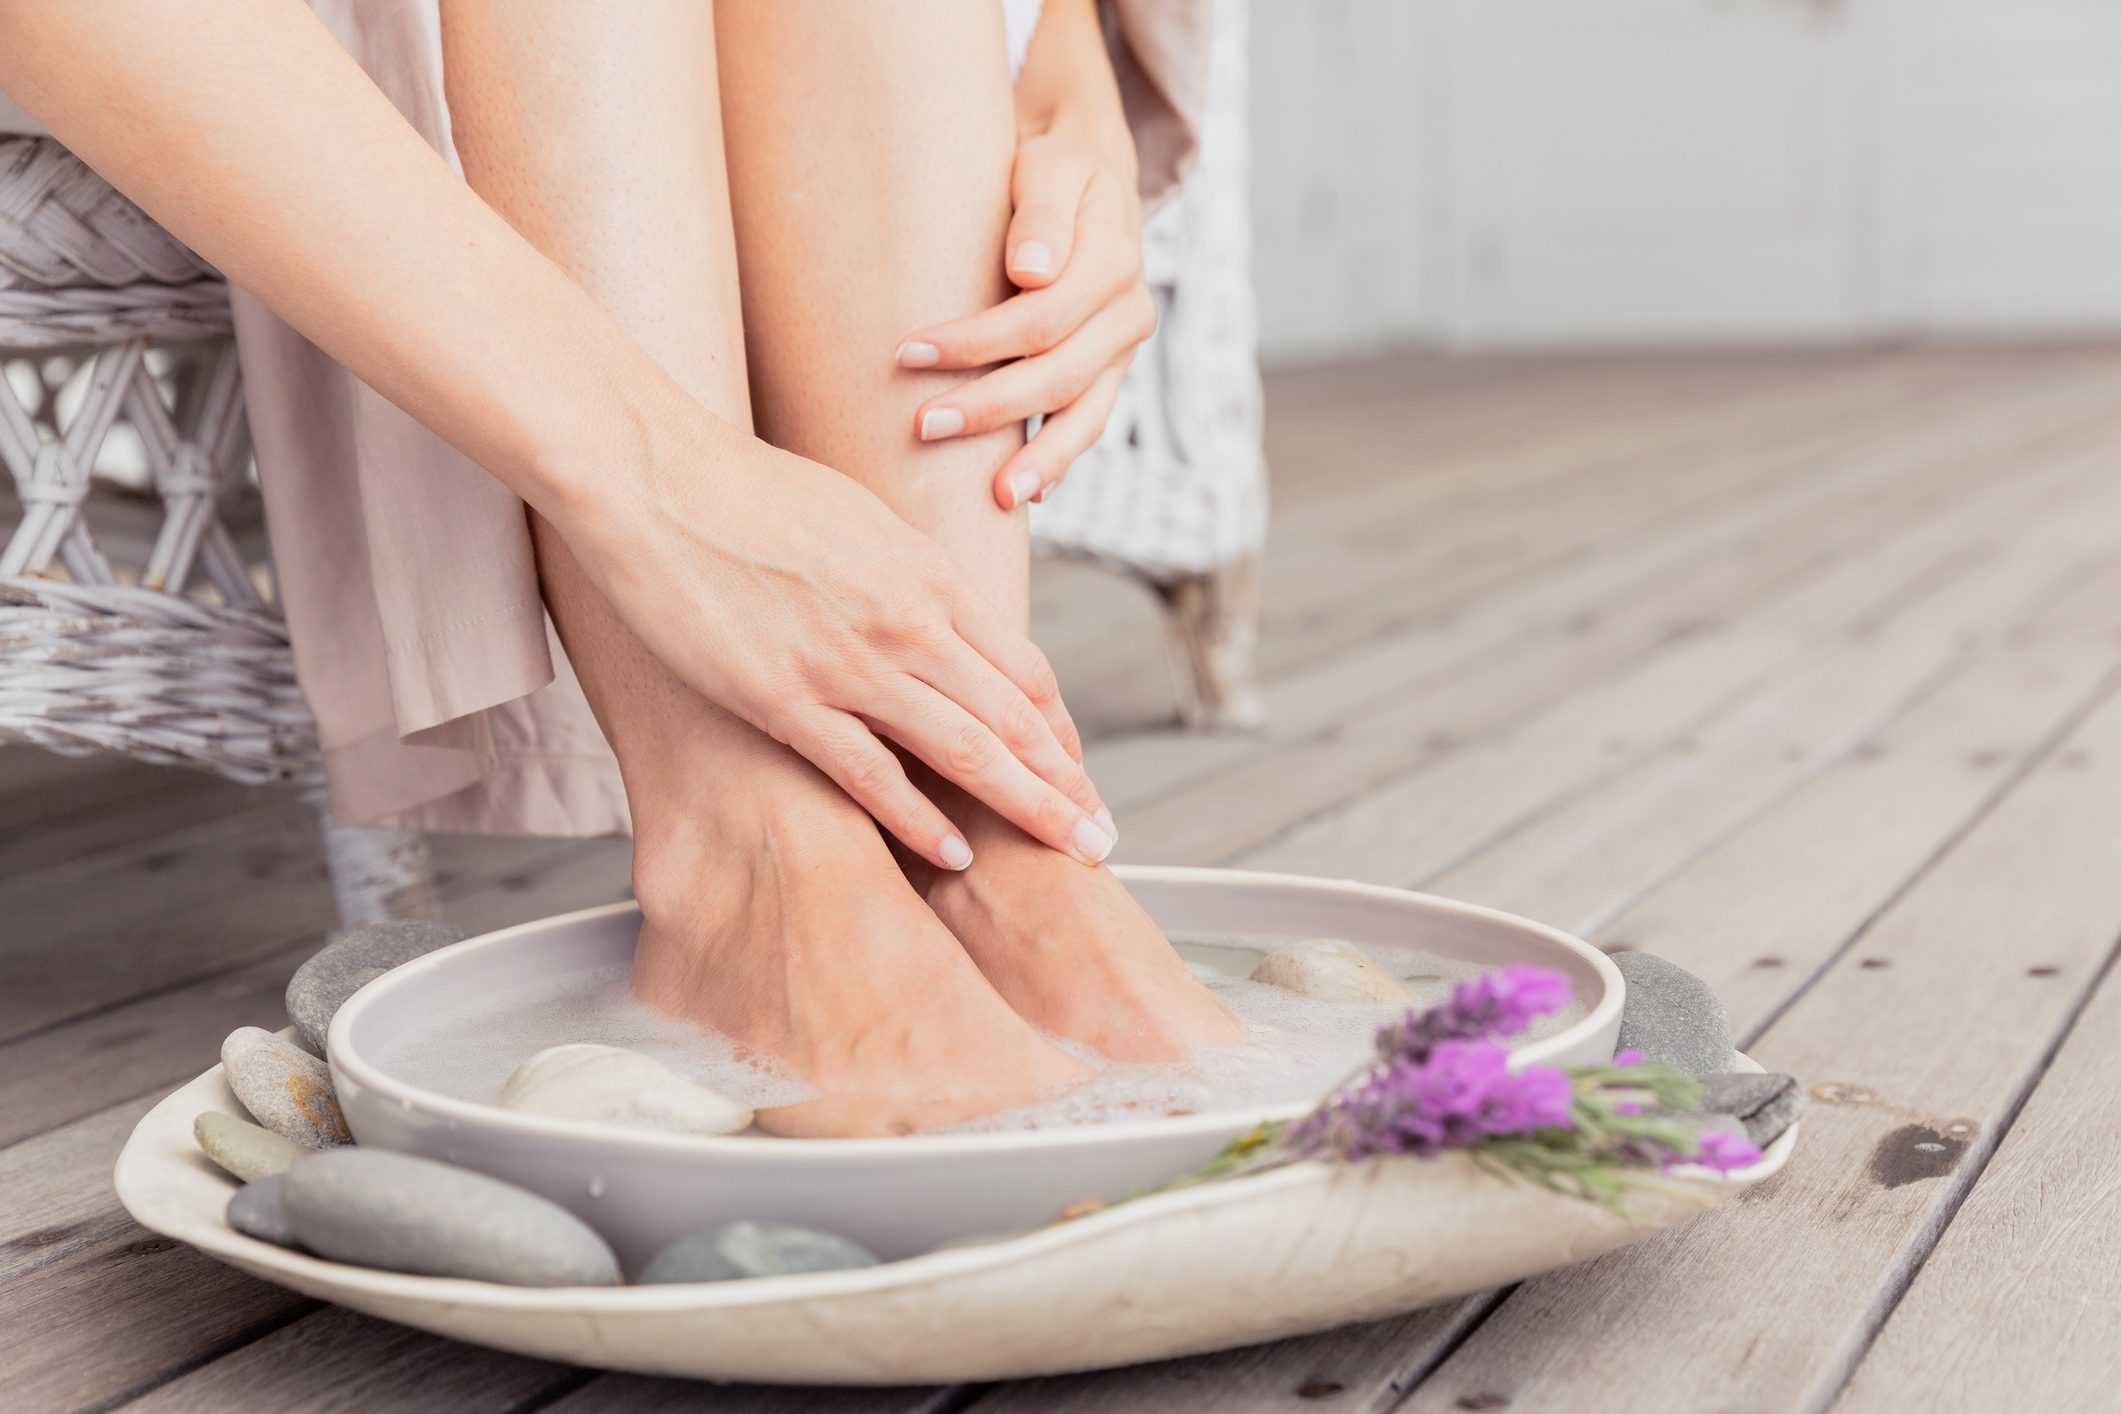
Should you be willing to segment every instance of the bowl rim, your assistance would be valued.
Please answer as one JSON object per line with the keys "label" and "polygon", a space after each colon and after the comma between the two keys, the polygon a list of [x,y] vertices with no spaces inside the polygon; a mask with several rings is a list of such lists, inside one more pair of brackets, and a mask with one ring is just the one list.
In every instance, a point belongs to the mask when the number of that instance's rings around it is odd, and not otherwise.
{"label": "bowl rim", "polygon": [[[801,1140],[799,1145],[763,1144],[755,1135],[698,1136],[598,1125],[525,1113],[442,1094],[389,1076],[353,1047],[350,1033],[360,1016],[449,957],[501,947],[531,931],[639,912],[636,901],[626,900],[537,919],[460,940],[392,969],[358,989],[336,1012],[327,1031],[326,1058],[337,1086],[366,1091],[401,1109],[472,1124],[487,1132],[523,1140],[580,1142],[591,1129],[600,1148],[642,1158],[714,1157],[724,1162],[776,1164],[799,1158],[806,1163],[875,1163],[878,1159],[912,1161],[1011,1152],[1242,1132],[1254,1125],[1297,1118],[1316,1103],[1311,1099],[1204,1114],[1047,1129]],[[1412,899],[1465,921],[1500,925],[1529,934],[1578,958],[1601,979],[1605,995],[1576,1022],[1549,1036],[1512,1049],[1513,1065],[1539,1064],[1618,1019],[1624,1000],[1625,978],[1602,950],[1557,928],[1507,912],[1409,889],[1315,876],[1211,867],[1113,865],[1123,882],[1322,889],[1341,895],[1400,901]]]}

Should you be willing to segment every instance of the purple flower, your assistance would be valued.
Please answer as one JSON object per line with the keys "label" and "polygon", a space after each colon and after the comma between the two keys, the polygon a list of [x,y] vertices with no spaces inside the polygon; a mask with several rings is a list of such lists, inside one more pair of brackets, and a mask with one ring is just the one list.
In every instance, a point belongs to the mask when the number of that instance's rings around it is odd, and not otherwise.
{"label": "purple flower", "polygon": [[1694,1154],[1678,1161],[1724,1172],[1745,1168],[1761,1161],[1761,1152],[1746,1139],[1722,1130],[1711,1130],[1700,1134]]}
{"label": "purple flower", "polygon": [[1351,1161],[1382,1154],[1433,1157],[1447,1149],[1463,1148],[1493,1136],[1527,1134],[1542,1128],[1568,1128],[1574,1088],[1567,1074],[1549,1067],[1531,1067],[1512,1075],[1504,1048],[1480,1040],[1446,1040],[1433,1045],[1420,1060],[1400,1058],[1291,1126],[1287,1139],[1296,1152],[1311,1155],[1329,1151]]}
{"label": "purple flower", "polygon": [[1518,1034],[1536,1019],[1569,1004],[1572,986],[1562,973],[1529,965],[1511,965],[1457,984],[1449,1000],[1420,1012],[1410,1011],[1405,1018],[1378,1031],[1377,1053],[1388,1067],[1405,1062],[1420,1063],[1437,1046],[1453,1040],[1481,1040]]}
{"label": "purple flower", "polygon": [[1623,1069],[1632,1068],[1643,1063],[1647,1058],[1645,1052],[1639,1049],[1626,1049],[1616,1053],[1612,1061],[1613,1067]]}

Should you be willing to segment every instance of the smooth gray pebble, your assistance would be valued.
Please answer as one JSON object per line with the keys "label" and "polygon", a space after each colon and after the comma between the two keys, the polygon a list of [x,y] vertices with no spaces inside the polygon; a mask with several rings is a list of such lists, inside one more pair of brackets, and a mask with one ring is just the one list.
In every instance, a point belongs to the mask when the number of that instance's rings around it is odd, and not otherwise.
{"label": "smooth gray pebble", "polygon": [[335,1260],[413,1274],[474,1279],[518,1286],[609,1286],[621,1280],[617,1259],[601,1236],[566,1209],[526,1189],[436,1161],[392,1152],[348,1148],[308,1157],[286,1173],[285,1202],[302,1246]]}
{"label": "smooth gray pebble", "polygon": [[332,1017],[348,998],[363,985],[399,965],[463,938],[461,930],[431,920],[405,920],[359,926],[320,950],[298,969],[288,984],[285,1000],[289,1016],[321,1054]]}
{"label": "smooth gray pebble", "polygon": [[642,1284],[710,1282],[874,1266],[880,1260],[864,1247],[833,1234],[791,1225],[744,1221],[696,1231],[672,1241],[643,1269],[637,1281]]}

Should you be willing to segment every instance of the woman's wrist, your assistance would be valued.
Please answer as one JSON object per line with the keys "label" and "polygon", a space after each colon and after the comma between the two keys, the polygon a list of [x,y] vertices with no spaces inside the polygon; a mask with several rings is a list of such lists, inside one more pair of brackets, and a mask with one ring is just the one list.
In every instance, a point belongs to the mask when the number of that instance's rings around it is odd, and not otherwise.
{"label": "woman's wrist", "polygon": [[1131,186],[1137,181],[1138,160],[1094,0],[1046,0],[1016,87],[1019,142],[1051,135],[1079,146]]}
{"label": "woman's wrist", "polygon": [[1139,178],[1138,156],[1131,131],[1115,101],[1109,109],[1091,92],[1052,105],[1042,113],[1019,124],[1019,141],[1044,136],[1060,141],[1087,153],[1131,192],[1137,187]]}
{"label": "woman's wrist", "polygon": [[688,473],[711,485],[720,481],[739,444],[752,440],[742,430],[713,415],[640,351],[626,345],[599,351],[562,375],[565,391],[561,396],[528,399],[521,425],[522,452],[516,493],[568,536],[594,532],[594,526],[649,494],[657,467],[684,465]]}

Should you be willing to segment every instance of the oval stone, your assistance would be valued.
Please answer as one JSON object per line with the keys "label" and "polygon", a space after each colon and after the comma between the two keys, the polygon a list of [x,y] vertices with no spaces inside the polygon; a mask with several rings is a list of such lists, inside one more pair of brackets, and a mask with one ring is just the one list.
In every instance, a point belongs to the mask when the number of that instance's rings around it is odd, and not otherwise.
{"label": "oval stone", "polygon": [[1734,1055],[1733,1040],[1726,1010],[1707,983],[1677,965],[1648,953],[1627,950],[1611,957],[1626,983],[1616,1050],[1638,1050],[1650,1059],[1668,1062],[1697,1077],[1732,1071]]}
{"label": "oval stone", "polygon": [[637,1279],[642,1284],[709,1282],[875,1266],[880,1260],[864,1247],[832,1234],[796,1226],[746,1221],[692,1232],[672,1242],[654,1257]]}
{"label": "oval stone", "polygon": [[442,923],[426,920],[408,920],[366,925],[349,931],[303,963],[290,981],[285,998],[288,1015],[321,1054],[332,1017],[343,1003],[362,986],[401,964],[463,938],[462,932]]}
{"label": "oval stone", "polygon": [[352,1137],[336,1099],[326,1063],[283,1038],[256,1027],[244,1027],[228,1035],[221,1052],[226,1081],[255,1120],[271,1132],[310,1149],[350,1143]]}
{"label": "oval stone", "polygon": [[285,1174],[284,1202],[295,1234],[305,1248],[334,1260],[411,1274],[472,1279],[518,1286],[610,1286],[620,1282],[619,1264],[609,1246],[593,1229],[559,1205],[517,1186],[429,1159],[377,1150],[343,1149],[307,1157]]}
{"label": "oval stone", "polygon": [[275,1173],[247,1184],[232,1195],[226,1211],[226,1218],[230,1226],[239,1232],[283,1247],[300,1248],[284,1202],[285,1173]]}
{"label": "oval stone", "polygon": [[1268,955],[1253,969],[1250,979],[1320,1001],[1343,1003],[1410,1005],[1415,999],[1410,991],[1353,944],[1340,939],[1316,938],[1291,944]]}
{"label": "oval stone", "polygon": [[524,1113],[667,1132],[712,1136],[737,1132],[752,1123],[752,1110],[678,1074],[649,1056],[620,1048],[590,1044],[570,1044],[549,1048],[527,1059],[509,1078],[498,1097],[500,1106]]}
{"label": "oval stone", "polygon": [[195,1118],[194,1139],[211,1160],[236,1178],[249,1182],[283,1171],[310,1151],[273,1132],[220,1111],[206,1111]]}

